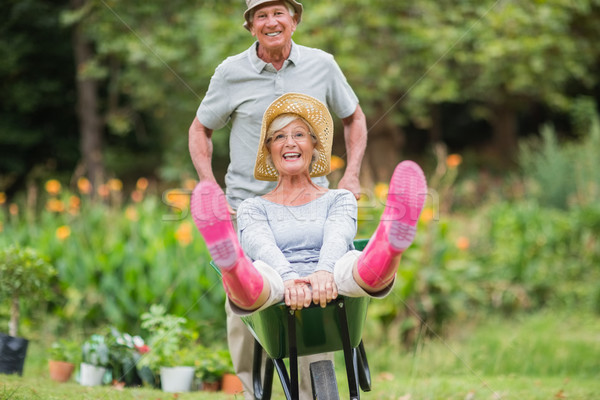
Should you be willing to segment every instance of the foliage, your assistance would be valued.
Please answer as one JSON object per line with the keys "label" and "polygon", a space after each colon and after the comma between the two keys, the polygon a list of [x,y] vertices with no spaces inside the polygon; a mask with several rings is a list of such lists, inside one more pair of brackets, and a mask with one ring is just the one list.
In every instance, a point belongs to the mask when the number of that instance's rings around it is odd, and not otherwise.
{"label": "foliage", "polygon": [[600,119],[597,114],[593,114],[589,121],[587,133],[580,133],[578,140],[560,143],[555,128],[549,125],[545,126],[542,130],[540,140],[532,140],[522,146],[520,156],[522,169],[528,185],[527,195],[540,203],[541,205],[566,209],[572,206],[585,206],[594,203],[600,192],[600,173],[597,167],[597,161],[600,157]]}
{"label": "foliage", "polygon": [[20,300],[30,301],[34,302],[47,299],[51,295],[50,287],[51,279],[56,275],[56,271],[52,265],[47,262],[45,258],[39,255],[37,251],[31,248],[22,248],[15,245],[11,245],[0,250],[0,298],[8,299],[12,302],[11,313],[11,322],[9,331],[10,336],[17,336],[19,314]]}
{"label": "foliage", "polygon": [[74,341],[65,339],[61,339],[57,341],[52,343],[49,353],[49,359],[51,360],[68,362],[74,364],[79,364],[81,359],[82,348],[80,344]]}
{"label": "foliage", "polygon": [[84,363],[100,367],[110,367],[110,351],[103,335],[93,334],[90,338],[85,341],[82,346],[82,360]]}
{"label": "foliage", "polygon": [[109,354],[110,364],[113,380],[124,383],[129,386],[141,384],[141,379],[138,373],[138,363],[141,358],[140,349],[144,344],[143,340],[140,336],[133,337],[126,333],[122,333],[112,326],[110,332],[106,337],[106,342],[109,349]]}
{"label": "foliage", "polygon": [[203,382],[216,382],[220,380],[225,373],[234,373],[229,351],[225,349],[220,350],[216,350],[213,348],[198,346],[196,352],[195,369],[196,367],[196,376]]}
{"label": "foliage", "polygon": [[150,334],[148,338],[149,351],[141,361],[141,366],[148,366],[156,375],[159,371],[160,367],[193,366],[193,360],[188,357],[189,352],[187,347],[191,345],[192,332],[185,328],[186,319],[185,318],[166,313],[166,308],[161,305],[152,305],[149,311],[141,315],[142,327],[147,330]]}
{"label": "foliage", "polygon": [[201,339],[208,341],[220,337],[225,325],[224,310],[224,293],[218,276],[209,265],[210,256],[189,215],[189,182],[180,189],[169,189],[161,194],[153,183],[142,177],[133,191],[124,190],[121,181],[113,179],[101,187],[100,201],[93,201],[88,180],[80,179],[72,191],[56,180],[50,180],[30,191],[31,196],[0,207],[0,225],[3,231],[0,237],[0,248],[17,242],[24,246],[34,245],[49,258],[58,271],[57,295],[52,310],[55,317],[60,319],[60,326],[66,330],[69,324],[93,331],[101,326],[110,325],[127,332],[139,333],[139,316],[146,311],[149,304],[160,301],[170,312],[188,317],[201,332]]}

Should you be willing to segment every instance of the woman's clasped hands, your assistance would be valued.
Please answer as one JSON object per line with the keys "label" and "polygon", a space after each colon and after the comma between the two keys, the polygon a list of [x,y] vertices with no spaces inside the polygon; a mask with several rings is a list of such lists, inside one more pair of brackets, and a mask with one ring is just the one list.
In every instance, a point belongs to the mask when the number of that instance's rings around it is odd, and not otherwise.
{"label": "woman's clasped hands", "polygon": [[332,273],[325,271],[317,271],[305,277],[284,281],[284,298],[285,304],[293,310],[298,310],[310,306],[311,302],[324,307],[331,301],[337,298],[338,294],[338,290]]}

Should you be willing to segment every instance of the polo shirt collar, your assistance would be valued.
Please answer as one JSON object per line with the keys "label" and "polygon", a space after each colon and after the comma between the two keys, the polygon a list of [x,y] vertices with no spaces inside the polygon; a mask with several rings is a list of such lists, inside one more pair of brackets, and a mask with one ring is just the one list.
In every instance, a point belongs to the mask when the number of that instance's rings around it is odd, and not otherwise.
{"label": "polo shirt collar", "polygon": [[[251,64],[253,65],[257,72],[261,72],[267,65],[267,63],[258,57],[257,52],[258,44],[258,40],[252,44],[249,50],[249,56]],[[298,47],[292,39],[292,45],[291,49],[290,54],[287,60],[293,64],[297,64],[300,57],[300,53]]]}

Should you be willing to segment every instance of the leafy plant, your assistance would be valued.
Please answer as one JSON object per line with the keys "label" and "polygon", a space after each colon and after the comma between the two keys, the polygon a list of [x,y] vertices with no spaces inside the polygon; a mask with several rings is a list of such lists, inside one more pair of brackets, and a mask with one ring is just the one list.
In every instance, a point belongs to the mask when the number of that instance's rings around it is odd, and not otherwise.
{"label": "leafy plant", "polygon": [[109,356],[113,379],[120,382],[124,382],[128,386],[142,384],[137,366],[141,356],[138,349],[143,345],[143,341],[140,336],[133,337],[127,333],[123,333],[111,326],[110,333],[106,336],[106,340],[109,350]]}
{"label": "leafy plant", "polygon": [[85,341],[82,347],[82,362],[99,367],[106,367],[110,366],[110,353],[108,345],[106,344],[104,336],[95,334]]}
{"label": "leafy plant", "polygon": [[228,350],[224,349],[220,350],[216,350],[199,346],[195,363],[196,371],[196,376],[203,382],[216,382],[220,380],[225,373],[233,373],[233,368]]}
{"label": "leafy plant", "polygon": [[23,248],[13,245],[0,251],[0,298],[8,298],[11,302],[9,329],[9,336],[17,336],[19,323],[20,309],[20,303],[23,298],[29,301],[37,301],[45,299],[51,294],[50,289],[50,284],[51,280],[56,274],[54,267],[47,262],[45,258],[40,255],[32,248]]}
{"label": "leafy plant", "polygon": [[150,368],[155,374],[159,372],[160,367],[167,367],[187,365],[190,366],[194,364],[190,361],[184,349],[190,344],[192,336],[191,332],[185,327],[186,319],[175,315],[167,314],[164,306],[160,305],[152,305],[147,313],[142,314],[141,318],[142,322],[141,327],[151,333],[148,339],[149,351],[141,361],[141,364]]}
{"label": "leafy plant", "polygon": [[67,362],[74,364],[78,364],[81,359],[81,346],[77,342],[65,339],[61,339],[53,343],[49,352],[49,356],[51,360]]}

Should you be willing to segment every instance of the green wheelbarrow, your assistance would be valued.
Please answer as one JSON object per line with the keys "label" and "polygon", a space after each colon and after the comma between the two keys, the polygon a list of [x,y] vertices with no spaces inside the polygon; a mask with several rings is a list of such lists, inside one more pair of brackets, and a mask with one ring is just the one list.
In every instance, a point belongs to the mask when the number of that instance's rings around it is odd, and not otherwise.
{"label": "green wheelbarrow", "polygon": [[[349,399],[360,399],[360,389],[365,392],[371,390],[371,380],[369,367],[362,339],[362,332],[370,299],[368,297],[354,298],[340,296],[323,308],[314,304],[301,310],[293,311],[282,302],[263,310],[241,318],[255,338],[253,366],[253,376],[254,398],[258,400],[269,400],[271,396],[274,371],[277,371],[286,399],[295,400],[299,399],[298,357],[308,355],[330,352],[343,351],[349,388]],[[339,393],[333,363],[329,360],[310,363],[311,381],[314,399],[324,400],[339,399]],[[359,239],[354,241],[355,249],[363,250],[368,240]],[[262,361],[263,348],[267,355],[266,364]],[[289,359],[289,374],[284,360]],[[211,262],[212,266],[218,271],[217,267]]]}

